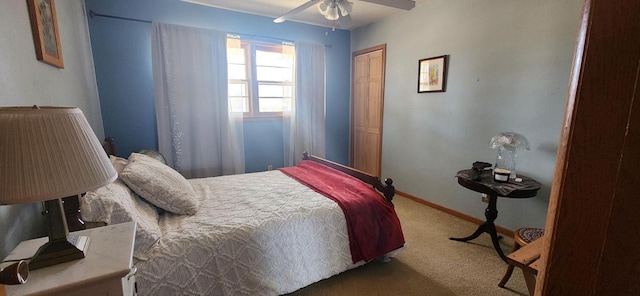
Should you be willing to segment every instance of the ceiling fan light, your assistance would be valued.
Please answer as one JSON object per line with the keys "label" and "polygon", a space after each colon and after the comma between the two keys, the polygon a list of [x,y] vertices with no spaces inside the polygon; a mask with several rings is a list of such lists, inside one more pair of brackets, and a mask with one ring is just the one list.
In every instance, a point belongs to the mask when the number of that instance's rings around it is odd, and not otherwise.
{"label": "ceiling fan light", "polygon": [[327,2],[328,1],[321,1],[318,5],[318,9],[322,15],[326,15],[328,10],[329,6]]}
{"label": "ceiling fan light", "polygon": [[329,8],[326,15],[325,14],[326,19],[331,20],[337,20],[339,17],[338,9],[337,6],[333,5],[329,7]]}
{"label": "ceiling fan light", "polygon": [[338,7],[339,8],[342,15],[343,16],[345,16],[352,12],[352,3],[346,0],[342,0],[337,3]]}

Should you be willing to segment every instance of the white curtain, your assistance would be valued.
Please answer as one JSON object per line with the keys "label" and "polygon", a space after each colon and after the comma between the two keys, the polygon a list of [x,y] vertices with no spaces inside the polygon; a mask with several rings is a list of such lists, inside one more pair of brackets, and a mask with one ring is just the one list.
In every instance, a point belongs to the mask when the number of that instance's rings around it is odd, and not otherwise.
{"label": "white curtain", "polygon": [[244,173],[244,148],[242,126],[242,114],[231,113],[228,104],[227,54],[226,47],[227,34],[216,30],[180,26],[153,22],[152,27],[152,61],[159,147],[159,151],[164,155],[168,163],[187,178],[205,177],[240,173]]}
{"label": "white curtain", "polygon": [[295,47],[296,54],[295,59],[295,96],[291,112],[286,112],[283,121],[284,133],[284,156],[285,166],[296,165],[302,158],[302,153],[306,151],[313,155],[325,157],[325,58],[324,45],[300,42],[296,42]]}

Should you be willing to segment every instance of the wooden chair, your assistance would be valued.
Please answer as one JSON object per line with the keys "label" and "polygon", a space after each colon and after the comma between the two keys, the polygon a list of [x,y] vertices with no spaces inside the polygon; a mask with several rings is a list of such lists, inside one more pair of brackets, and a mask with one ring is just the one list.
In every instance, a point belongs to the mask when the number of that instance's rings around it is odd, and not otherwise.
{"label": "wooden chair", "polygon": [[[514,258],[510,258],[514,254],[518,260],[523,256],[516,254],[522,247],[526,246],[542,237],[545,229],[537,228],[530,228],[526,227],[524,228],[520,228],[514,231],[514,246],[513,253],[507,257],[508,261],[508,266],[504,276],[498,285],[499,287],[503,288],[512,275],[514,267],[518,266],[522,268],[522,266],[527,266],[523,271],[529,292],[533,295],[533,289],[535,286],[535,276],[537,272],[533,273],[533,271],[525,272],[531,262],[526,263],[522,262],[518,263],[514,262]],[[538,260],[540,251],[537,258],[528,258],[525,260]]]}

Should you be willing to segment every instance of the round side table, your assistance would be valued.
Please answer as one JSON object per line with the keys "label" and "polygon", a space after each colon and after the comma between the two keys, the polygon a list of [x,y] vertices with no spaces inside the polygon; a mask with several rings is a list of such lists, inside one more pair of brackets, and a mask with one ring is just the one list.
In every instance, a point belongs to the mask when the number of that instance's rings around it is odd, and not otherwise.
{"label": "round side table", "polygon": [[507,262],[507,259],[499,245],[499,238],[494,221],[495,221],[498,215],[497,206],[497,201],[498,197],[513,198],[527,198],[534,197],[541,187],[540,183],[533,179],[523,175],[517,175],[522,180],[519,182],[496,182],[493,177],[491,170],[484,170],[479,175],[471,169],[458,171],[456,175],[458,183],[462,186],[473,191],[488,194],[489,200],[485,213],[486,221],[480,225],[473,234],[465,237],[451,237],[450,240],[465,242],[475,239],[483,233],[488,233],[491,237],[495,250],[503,261]]}

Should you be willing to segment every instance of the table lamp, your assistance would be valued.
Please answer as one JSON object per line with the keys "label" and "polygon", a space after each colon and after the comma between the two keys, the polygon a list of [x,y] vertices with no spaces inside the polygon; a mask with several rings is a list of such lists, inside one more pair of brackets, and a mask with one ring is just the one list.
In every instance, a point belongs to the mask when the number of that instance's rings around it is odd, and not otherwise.
{"label": "table lamp", "polygon": [[0,107],[0,205],[38,202],[43,201],[48,222],[49,241],[41,246],[29,262],[29,269],[33,270],[74,260],[84,258],[84,248],[88,244],[80,245],[75,243],[77,237],[70,238],[61,198],[84,193],[108,184],[116,179],[117,174],[103,148],[80,109],[72,107]]}
{"label": "table lamp", "polygon": [[[490,139],[490,147],[493,149],[498,149],[495,166],[494,167],[494,174],[498,171],[503,172],[508,175],[508,179],[514,179],[517,177],[516,172],[516,152],[519,150],[530,150],[530,146],[528,140],[523,135],[513,132],[500,132]],[[506,181],[505,179],[500,181]]]}

